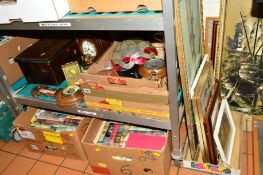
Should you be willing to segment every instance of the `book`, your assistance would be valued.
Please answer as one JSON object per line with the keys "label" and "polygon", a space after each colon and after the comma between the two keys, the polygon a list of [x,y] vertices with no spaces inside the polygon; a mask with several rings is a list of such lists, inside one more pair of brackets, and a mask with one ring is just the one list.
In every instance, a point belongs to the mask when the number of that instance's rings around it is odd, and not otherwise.
{"label": "book", "polygon": [[98,141],[95,143],[103,143],[103,139],[104,139],[106,133],[110,123],[109,122],[105,122],[105,123],[101,132],[102,133],[98,133],[99,135]]}
{"label": "book", "polygon": [[124,125],[124,130],[121,135],[119,145],[119,147],[124,147],[129,133],[129,127],[131,126],[127,125]]}
{"label": "book", "polygon": [[106,122],[107,121],[103,121],[101,125],[95,138],[93,142],[96,143],[98,142],[100,136]]}
{"label": "book", "polygon": [[110,121],[109,126],[103,139],[102,144],[109,144],[110,138],[113,131],[114,125],[115,124],[111,122]]}
{"label": "book", "polygon": [[124,124],[119,124],[119,126],[118,130],[116,134],[116,136],[113,143],[115,145],[119,145],[121,138],[122,134],[124,131]]}
{"label": "book", "polygon": [[114,141],[118,131],[119,125],[120,124],[114,123],[114,127],[112,132],[110,138],[109,144],[112,145],[113,145]]}
{"label": "book", "polygon": [[137,133],[129,133],[129,135],[126,142],[125,147],[128,148],[133,148],[146,149],[157,150],[161,150],[165,144],[166,141],[166,137],[164,136],[153,135],[149,135]]}

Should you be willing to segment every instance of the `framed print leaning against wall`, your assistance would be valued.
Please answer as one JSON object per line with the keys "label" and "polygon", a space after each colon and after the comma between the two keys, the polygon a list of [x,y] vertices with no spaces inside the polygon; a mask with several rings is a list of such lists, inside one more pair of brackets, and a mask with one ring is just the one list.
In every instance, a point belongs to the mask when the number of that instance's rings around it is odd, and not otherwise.
{"label": "framed print leaning against wall", "polygon": [[235,136],[236,129],[228,103],[226,99],[223,99],[221,104],[218,117],[216,123],[214,133],[214,139],[219,153],[223,161],[229,165],[230,164],[233,148],[233,147]]}
{"label": "framed print leaning against wall", "polygon": [[189,90],[193,82],[201,61],[203,49],[203,40],[202,17],[202,1],[196,0],[176,0],[174,6],[175,4],[175,12],[176,42],[178,54],[178,61],[179,65],[184,102],[186,116],[186,120],[188,132],[189,144],[190,144],[191,156],[193,160],[197,160],[198,152],[198,138],[195,123],[194,115],[192,107],[190,95]]}
{"label": "framed print leaning against wall", "polygon": [[[262,18],[251,17],[251,13],[253,0],[223,0],[223,6],[221,14],[223,23],[220,27],[223,27],[222,40],[220,53],[221,63],[221,95],[228,100],[230,107],[235,110],[245,113],[257,115],[263,114],[263,37],[263,22]],[[257,14],[261,12],[253,12]]]}

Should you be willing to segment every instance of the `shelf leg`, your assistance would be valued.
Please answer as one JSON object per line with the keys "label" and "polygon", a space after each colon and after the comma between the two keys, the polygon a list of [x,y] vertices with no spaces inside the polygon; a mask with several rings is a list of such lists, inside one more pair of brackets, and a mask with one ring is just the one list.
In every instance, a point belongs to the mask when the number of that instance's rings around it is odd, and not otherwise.
{"label": "shelf leg", "polygon": [[170,118],[171,122],[172,138],[173,151],[172,156],[173,159],[180,161],[183,159],[182,152],[182,148],[180,142],[180,123],[178,110],[177,93],[178,86],[177,67],[177,56],[176,39],[174,22],[175,18],[174,9],[174,4],[173,0],[164,0],[162,1],[163,11],[164,29],[165,41],[165,46],[167,65],[168,84],[169,94],[169,100]]}

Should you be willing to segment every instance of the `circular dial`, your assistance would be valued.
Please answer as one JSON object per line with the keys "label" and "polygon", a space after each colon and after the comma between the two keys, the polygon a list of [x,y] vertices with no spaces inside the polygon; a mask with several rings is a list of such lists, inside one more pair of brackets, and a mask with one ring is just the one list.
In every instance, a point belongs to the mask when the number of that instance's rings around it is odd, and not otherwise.
{"label": "circular dial", "polygon": [[159,59],[153,59],[146,61],[144,64],[144,68],[150,70],[158,70],[164,67],[165,65],[164,61]]}
{"label": "circular dial", "polygon": [[72,85],[70,86],[69,86],[63,90],[63,94],[66,95],[72,95],[76,93],[80,88],[78,86]]}
{"label": "circular dial", "polygon": [[83,53],[84,55],[88,55],[92,57],[96,57],[97,54],[96,49],[94,44],[88,41],[83,41],[82,46]]}

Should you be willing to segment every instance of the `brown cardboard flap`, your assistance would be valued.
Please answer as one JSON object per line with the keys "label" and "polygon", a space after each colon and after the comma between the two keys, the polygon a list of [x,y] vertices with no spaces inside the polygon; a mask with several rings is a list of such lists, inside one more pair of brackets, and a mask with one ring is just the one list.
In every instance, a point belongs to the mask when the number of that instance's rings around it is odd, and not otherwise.
{"label": "brown cardboard flap", "polygon": [[94,88],[87,83],[82,82],[84,81],[80,81],[80,86],[83,94],[86,94],[90,96],[94,96],[107,98],[118,99],[122,100],[138,102],[142,103],[159,104],[163,104],[168,105],[168,93],[169,92],[156,89],[144,87],[138,88],[130,88],[126,87],[124,88],[120,87],[116,87],[104,85],[104,86],[98,85],[103,88]]}
{"label": "brown cardboard flap", "polygon": [[13,60],[14,58],[25,50],[36,42],[38,41],[38,39],[28,38],[16,37],[8,41],[1,45],[0,46],[0,65],[8,79],[11,85],[12,84],[19,80],[23,75],[23,74],[18,64]]}
{"label": "brown cardboard flap", "polygon": [[21,127],[26,128],[30,127],[31,123],[31,119],[37,111],[39,109],[32,107],[27,107],[27,111],[24,111],[20,113],[18,117],[14,120],[13,125],[17,127]]}
{"label": "brown cardboard flap", "polygon": [[96,10],[96,12],[112,12],[131,11],[136,11],[143,7],[147,7],[148,10],[162,10],[162,7],[161,0],[125,0],[127,1],[119,0],[112,0],[108,1],[96,0],[69,0],[70,7],[72,12],[88,12],[92,10]]}

